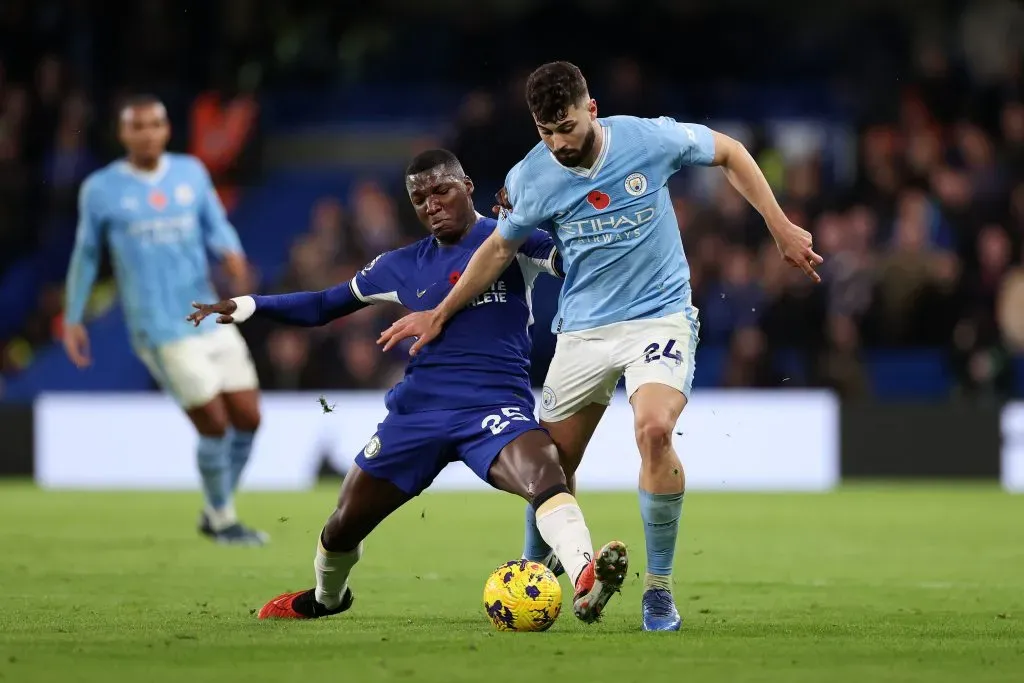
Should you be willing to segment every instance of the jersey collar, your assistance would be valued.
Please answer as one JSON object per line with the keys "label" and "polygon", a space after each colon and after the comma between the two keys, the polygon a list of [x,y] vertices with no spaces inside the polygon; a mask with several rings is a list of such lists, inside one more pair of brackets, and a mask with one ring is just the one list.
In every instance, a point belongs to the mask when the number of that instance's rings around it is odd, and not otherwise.
{"label": "jersey collar", "polygon": [[148,184],[157,184],[166,174],[169,167],[169,161],[166,154],[162,154],[159,160],[156,168],[152,171],[145,171],[134,167],[126,160],[119,161],[119,170],[122,172]]}

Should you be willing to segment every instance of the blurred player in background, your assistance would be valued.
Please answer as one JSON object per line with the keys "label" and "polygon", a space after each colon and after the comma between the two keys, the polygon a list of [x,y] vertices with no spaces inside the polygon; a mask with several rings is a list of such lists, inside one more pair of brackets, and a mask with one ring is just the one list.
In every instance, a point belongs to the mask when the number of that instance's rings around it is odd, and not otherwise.
{"label": "blurred player in background", "polygon": [[[176,399],[199,433],[197,458],[206,502],[199,523],[201,533],[223,544],[263,545],[268,536],[238,523],[232,500],[249,457],[260,420],[257,376],[247,346],[236,328],[211,325],[197,329],[181,324],[191,301],[215,298],[206,248],[221,259],[235,287],[247,289],[248,267],[237,233],[227,219],[204,165],[193,157],[165,152],[171,130],[164,104],[149,95],[131,100],[120,110],[119,135],[127,156],[90,175],[80,188],[78,233],[67,279],[64,346],[72,362],[81,369],[91,365],[88,333],[82,319],[97,274],[104,244],[108,246],[134,350],[160,386]],[[142,443],[138,457],[149,457]]]}
{"label": "blurred player in background", "polygon": [[[435,346],[409,362],[405,378],[386,395],[388,414],[346,475],[336,509],[322,529],[314,562],[317,587],[276,597],[264,606],[258,617],[309,619],[345,612],[353,602],[348,575],[361,556],[364,538],[386,517],[427,488],[449,462],[461,460],[491,486],[524,497],[534,512],[540,534],[553,548],[575,585],[574,614],[585,622],[597,621],[607,601],[621,588],[628,565],[624,544],[610,541],[594,558],[590,534],[578,504],[570,492],[553,442],[534,419],[534,398],[529,381],[531,308],[529,295],[535,278],[543,271],[560,277],[560,260],[550,234],[535,229],[517,246],[517,262],[506,264],[491,287],[455,319]],[[428,150],[414,158],[406,170],[406,188],[417,215],[432,236],[377,257],[350,281],[324,291],[267,296],[246,296],[211,304],[198,304],[189,318],[197,325],[210,314],[221,324],[240,323],[255,315],[299,326],[318,326],[377,302],[398,302],[415,311],[436,306],[457,282],[476,248],[494,231],[495,220],[477,215],[472,202],[473,185],[456,157],[446,150]]]}
{"label": "blurred player in background", "polygon": [[[623,373],[634,414],[635,437],[642,458],[639,485],[640,509],[645,528],[647,566],[642,606],[643,630],[678,630],[682,623],[672,595],[672,568],[685,487],[684,469],[672,445],[672,433],[691,392],[699,325],[691,297],[689,270],[667,186],[668,179],[684,165],[722,166],[730,183],[761,213],[784,258],[817,282],[815,267],[823,260],[813,252],[810,234],[787,220],[757,164],[739,142],[700,125],[678,123],[667,116],[652,120],[620,115],[601,119],[580,69],[565,61],[539,66],[527,80],[527,102],[542,140],[507,176],[496,230],[479,248],[456,287],[434,311],[409,314],[381,336],[386,351],[403,338],[419,337],[409,352],[415,353],[438,337],[447,321],[495,280],[535,228],[553,224],[554,238],[567,266],[554,329],[558,340],[542,394],[541,419],[556,443],[570,481]],[[526,558],[542,561],[551,554],[527,510]]]}

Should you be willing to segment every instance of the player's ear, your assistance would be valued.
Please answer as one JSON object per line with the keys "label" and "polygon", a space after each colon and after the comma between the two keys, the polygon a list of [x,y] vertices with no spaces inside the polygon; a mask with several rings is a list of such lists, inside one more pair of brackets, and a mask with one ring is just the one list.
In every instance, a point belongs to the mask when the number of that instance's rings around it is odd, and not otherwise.
{"label": "player's ear", "polygon": [[466,189],[468,195],[472,195],[475,189],[475,186],[472,180],[469,176],[465,176],[464,181],[463,181],[465,185]]}
{"label": "player's ear", "polygon": [[596,120],[597,116],[597,103],[595,99],[591,98],[587,104],[587,109],[591,120]]}

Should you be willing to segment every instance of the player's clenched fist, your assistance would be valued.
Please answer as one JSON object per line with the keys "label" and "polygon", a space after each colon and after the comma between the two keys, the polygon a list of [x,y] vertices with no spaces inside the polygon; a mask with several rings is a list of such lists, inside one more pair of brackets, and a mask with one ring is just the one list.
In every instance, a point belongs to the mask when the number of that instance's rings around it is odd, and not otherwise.
{"label": "player's clenched fist", "polygon": [[237,305],[234,300],[223,300],[213,304],[204,304],[192,301],[192,305],[196,310],[185,319],[197,326],[207,317],[214,314],[219,314],[216,322],[220,324],[231,324],[235,322],[232,316],[237,310]]}

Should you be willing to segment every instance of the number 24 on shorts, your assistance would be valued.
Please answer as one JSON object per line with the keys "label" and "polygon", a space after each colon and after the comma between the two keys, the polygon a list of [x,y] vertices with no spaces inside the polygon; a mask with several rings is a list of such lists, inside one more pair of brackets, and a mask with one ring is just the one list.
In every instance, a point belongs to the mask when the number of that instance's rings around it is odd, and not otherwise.
{"label": "number 24 on shorts", "polygon": [[[494,435],[498,435],[508,427],[511,421],[530,421],[529,417],[523,415],[519,407],[507,407],[501,409],[501,415],[497,414],[491,414],[484,418],[481,424],[481,428],[489,429]],[[503,416],[509,419],[503,420]]]}
{"label": "number 24 on shorts", "polygon": [[650,363],[656,361],[663,357],[671,359],[675,361],[676,365],[682,364],[683,354],[679,351],[675,350],[676,339],[668,339],[662,351],[661,346],[656,342],[649,344],[644,351],[644,363]]}

